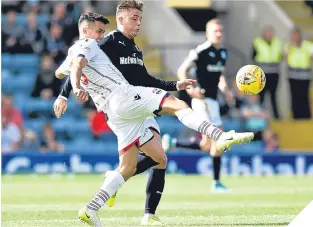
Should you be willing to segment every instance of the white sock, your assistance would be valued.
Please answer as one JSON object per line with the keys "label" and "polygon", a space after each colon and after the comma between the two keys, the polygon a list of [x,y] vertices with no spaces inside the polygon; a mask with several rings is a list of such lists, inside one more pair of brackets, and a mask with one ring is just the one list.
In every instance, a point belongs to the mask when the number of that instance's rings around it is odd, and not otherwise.
{"label": "white sock", "polygon": [[112,173],[108,174],[101,188],[96,194],[87,206],[87,208],[91,210],[98,211],[115,192],[125,183],[125,181],[122,175],[117,171],[112,171]]}
{"label": "white sock", "polygon": [[186,108],[178,111],[176,113],[177,118],[187,127],[206,135],[215,141],[217,141],[223,133],[223,131],[206,120],[201,117],[198,113],[194,111],[190,108]]}

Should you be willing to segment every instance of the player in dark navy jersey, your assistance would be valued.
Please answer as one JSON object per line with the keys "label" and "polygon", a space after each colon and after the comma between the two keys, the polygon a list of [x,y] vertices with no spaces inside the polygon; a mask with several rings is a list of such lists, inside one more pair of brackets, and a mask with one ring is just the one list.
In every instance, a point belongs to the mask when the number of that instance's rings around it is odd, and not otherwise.
{"label": "player in dark navy jersey", "polygon": [[[199,86],[187,91],[192,99],[191,105],[194,110],[202,113],[204,117],[217,126],[222,127],[222,122],[219,104],[217,100],[218,91],[223,92],[230,100],[232,97],[232,93],[227,88],[227,84],[224,75],[225,66],[228,56],[227,50],[222,47],[223,30],[221,22],[217,19],[213,19],[208,22],[206,26],[206,31],[207,41],[192,49],[178,71],[178,75],[179,79],[187,78],[188,72],[192,67],[196,67],[196,78]],[[173,147],[179,147],[202,150],[211,154],[213,158],[214,180],[212,189],[215,191],[224,191],[228,189],[220,182],[221,153],[216,152],[215,144],[206,136],[202,135],[201,143],[195,142],[187,144],[170,137],[169,135],[163,135],[163,146],[167,151]]]}

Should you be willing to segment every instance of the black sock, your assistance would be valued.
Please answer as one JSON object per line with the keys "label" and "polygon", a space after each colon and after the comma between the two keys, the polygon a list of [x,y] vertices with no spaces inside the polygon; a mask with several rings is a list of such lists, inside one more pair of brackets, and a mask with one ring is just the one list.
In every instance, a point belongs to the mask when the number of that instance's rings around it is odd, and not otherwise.
{"label": "black sock", "polygon": [[158,205],[162,195],[165,183],[165,174],[166,170],[164,169],[151,169],[150,171],[146,189],[146,196],[145,213],[155,214],[156,209]]}
{"label": "black sock", "polygon": [[146,171],[148,169],[154,166],[158,165],[158,163],[154,161],[151,157],[147,156],[144,154],[140,154],[138,155],[136,171],[134,175],[136,175]]}
{"label": "black sock", "polygon": [[177,141],[176,143],[176,147],[186,148],[188,149],[201,150],[199,143],[195,142],[188,143],[184,143]]}
{"label": "black sock", "polygon": [[214,176],[214,180],[219,181],[220,177],[221,160],[221,157],[213,157],[213,164]]}

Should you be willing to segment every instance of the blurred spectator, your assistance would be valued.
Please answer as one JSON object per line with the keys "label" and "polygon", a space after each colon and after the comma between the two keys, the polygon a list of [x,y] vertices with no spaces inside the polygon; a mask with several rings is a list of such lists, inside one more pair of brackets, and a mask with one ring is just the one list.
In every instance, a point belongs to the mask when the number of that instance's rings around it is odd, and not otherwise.
{"label": "blurred spectator", "polygon": [[1,8],[2,14],[4,14],[8,12],[8,11],[12,11],[12,10],[17,12],[21,12],[21,7],[22,9],[23,2],[19,0],[11,0],[9,1],[1,1]]}
{"label": "blurred spectator", "polygon": [[67,25],[71,25],[73,23],[73,19],[71,15],[66,11],[66,7],[64,3],[56,3],[54,7],[53,13],[51,16],[51,24],[58,24],[63,27]]}
{"label": "blurred spectator", "polygon": [[305,3],[307,6],[311,8],[311,16],[313,16],[313,0],[306,0]]}
{"label": "blurred spectator", "polygon": [[267,92],[269,93],[274,114],[275,119],[279,119],[279,115],[277,107],[276,94],[279,79],[280,69],[280,64],[282,60],[283,47],[282,43],[280,39],[274,36],[274,30],[272,26],[266,26],[262,32],[262,36],[256,38],[253,43],[253,48],[252,59],[257,65],[261,67],[266,75],[266,84],[263,90],[260,94],[260,100],[261,104],[263,104],[265,96]]}
{"label": "blurred spectator", "polygon": [[50,2],[48,1],[30,0],[26,0],[28,1],[24,1],[23,0],[24,4],[22,8],[22,11],[26,13],[30,13],[31,12],[37,14],[41,13],[42,14],[49,14],[51,10],[51,0]]}
{"label": "blurred spectator", "polygon": [[242,111],[242,117],[244,118],[245,122],[245,130],[250,131],[255,133],[255,140],[262,140],[262,133],[267,129],[268,125],[268,115],[266,111],[262,109],[262,107],[260,103],[259,102],[259,96],[249,96],[247,100],[247,103],[243,106]]}
{"label": "blurred spectator", "polygon": [[279,142],[277,133],[273,132],[273,131],[269,129],[263,132],[263,138],[265,145],[265,152],[274,152],[278,150],[279,146]]}
{"label": "blurred spectator", "polygon": [[33,131],[28,129],[25,129],[24,132],[22,148],[25,149],[38,149],[38,143],[37,141],[38,137],[36,133],[36,132]]}
{"label": "blurred spectator", "polygon": [[23,128],[23,119],[22,115],[20,111],[14,107],[13,103],[13,99],[11,95],[9,94],[5,94],[7,95],[2,95],[2,101],[1,114],[2,118],[6,118],[7,121],[16,125],[21,129]]}
{"label": "blurred spectator", "polygon": [[16,12],[14,11],[9,11],[6,15],[6,19],[4,24],[2,26],[2,36],[3,40],[1,41],[4,43],[3,48],[4,46],[3,52],[7,52],[12,54],[17,53],[33,53],[33,50],[30,44],[22,37],[23,35],[23,28],[16,23]]}
{"label": "blurred spectator", "polygon": [[285,50],[285,57],[287,61],[288,67],[288,73],[290,89],[291,97],[291,102],[292,114],[294,119],[307,119],[311,118],[311,114],[309,96],[310,83],[312,79],[312,73],[311,66],[312,68],[313,50],[313,44],[307,40],[303,40],[301,31],[299,28],[295,28],[291,34],[290,43],[287,44]]}
{"label": "blurred spectator", "polygon": [[58,79],[54,76],[54,72],[55,66],[52,56],[47,53],[42,55],[41,61],[41,65],[39,73],[38,73],[34,88],[31,95],[33,97],[40,97],[44,99],[50,99],[53,97],[57,97],[59,94],[62,81]]}
{"label": "blurred spectator", "polygon": [[55,139],[55,133],[53,128],[51,124],[48,123],[44,125],[43,130],[43,137],[41,138],[39,151],[43,153],[45,153],[49,151],[64,152],[64,145],[60,143],[58,143]]}
{"label": "blurred spectator", "polygon": [[107,133],[111,131],[107,123],[105,115],[103,112],[91,111],[89,115],[89,122],[91,130],[93,134],[96,139],[99,139],[101,134]]}
{"label": "blurred spectator", "polygon": [[79,20],[80,15],[82,14],[83,4],[81,1],[74,0],[70,0],[72,1],[68,2],[67,6],[66,9],[67,7],[67,12],[71,14],[72,16],[72,21],[73,19],[72,23],[76,24],[75,22]]}
{"label": "blurred spectator", "polygon": [[62,28],[60,25],[56,24],[52,24],[50,28],[50,33],[49,31],[50,36],[45,40],[45,50],[51,53],[54,58],[54,61],[58,64],[65,59],[67,53],[67,49],[64,41],[62,37]]}
{"label": "blurred spectator", "polygon": [[1,138],[2,148],[2,153],[8,153],[16,151],[20,147],[21,133],[17,125],[11,122],[9,122],[9,120],[6,116],[2,116],[2,134]]}
{"label": "blurred spectator", "polygon": [[16,21],[16,12],[14,11],[9,11],[8,13],[7,11],[5,23],[2,26],[2,31],[11,38],[17,38],[22,36],[23,34],[23,27],[17,24]]}
{"label": "blurred spectator", "polygon": [[28,16],[28,23],[24,33],[25,40],[32,44],[32,47],[35,53],[41,53],[43,49],[43,35],[41,31],[37,26],[37,19],[36,14],[32,13],[29,13]]}

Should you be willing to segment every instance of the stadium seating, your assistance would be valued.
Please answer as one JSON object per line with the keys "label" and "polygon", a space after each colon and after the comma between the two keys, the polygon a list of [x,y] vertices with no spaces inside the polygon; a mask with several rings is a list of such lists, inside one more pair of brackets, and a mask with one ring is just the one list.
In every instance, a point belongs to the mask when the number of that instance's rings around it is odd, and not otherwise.
{"label": "stadium seating", "polygon": [[[41,14],[37,16],[37,22],[39,26],[41,26],[47,24],[49,21],[49,15],[47,14]],[[27,14],[17,14],[16,19],[16,23],[19,25],[23,26],[27,25]],[[6,19],[6,16],[4,15],[2,15],[2,24],[5,23]]]}

